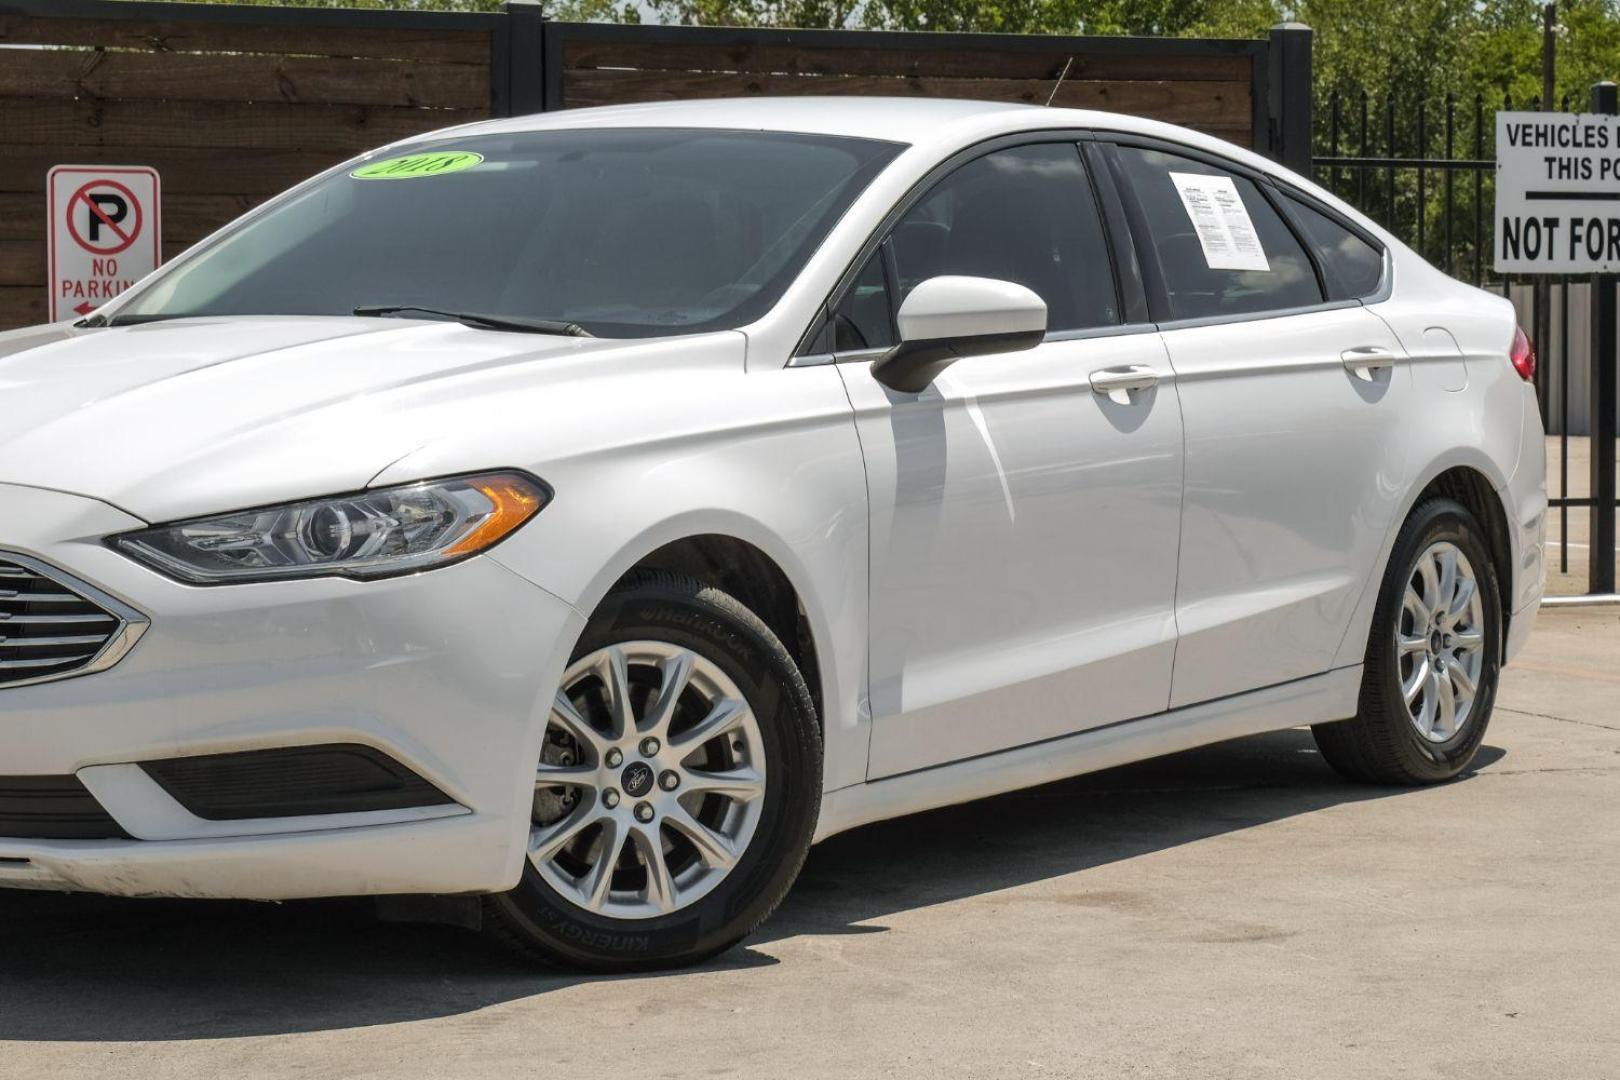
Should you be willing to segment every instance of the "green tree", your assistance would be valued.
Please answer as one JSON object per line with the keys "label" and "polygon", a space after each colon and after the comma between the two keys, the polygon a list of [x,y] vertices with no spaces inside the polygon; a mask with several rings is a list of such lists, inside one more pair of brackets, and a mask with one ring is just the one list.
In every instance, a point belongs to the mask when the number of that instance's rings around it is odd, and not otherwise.
{"label": "green tree", "polygon": [[692,25],[729,25],[834,28],[860,27],[899,30],[1028,33],[1173,35],[1234,33],[1250,37],[1277,20],[1277,9],[1271,0],[991,0],[650,0],[650,8],[662,22]]}
{"label": "green tree", "polygon": [[872,0],[862,12],[865,25],[908,30],[953,30],[995,32],[1168,36],[1213,36],[1229,33],[1252,37],[1277,20],[1277,11],[1271,0]]}

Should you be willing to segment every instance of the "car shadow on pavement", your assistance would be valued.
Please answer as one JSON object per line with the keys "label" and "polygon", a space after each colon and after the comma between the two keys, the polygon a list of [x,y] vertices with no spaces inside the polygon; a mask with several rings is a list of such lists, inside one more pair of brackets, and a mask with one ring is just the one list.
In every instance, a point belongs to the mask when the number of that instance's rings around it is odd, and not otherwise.
{"label": "car shadow on pavement", "polygon": [[[1341,779],[1322,759],[1307,728],[1298,728],[1236,740],[863,828],[833,838],[814,849],[793,892],[768,924],[749,940],[754,945],[798,935],[882,932],[883,916],[1050,879],[1342,804],[1405,795],[1417,789],[1360,785]],[[1503,749],[1482,745],[1465,779],[1506,757]],[[1095,897],[1096,903],[1128,905],[1142,899],[1106,894]]]}
{"label": "car shadow on pavement", "polygon": [[[121,899],[0,890],[0,1041],[127,1041],[209,1039],[347,1029],[466,1013],[588,981],[582,977],[544,973],[461,929],[379,922],[367,901],[313,901],[283,904]],[[755,946],[799,935],[881,933],[885,916],[1048,879],[1357,800],[1399,796],[1408,789],[1359,787],[1341,781],[1320,761],[1307,730],[1299,729],[1250,738],[853,831],[814,848],[798,884],[776,916],[744,945],[704,967],[710,973],[777,963]],[[1473,768],[1487,769],[1505,754],[1487,745]]]}

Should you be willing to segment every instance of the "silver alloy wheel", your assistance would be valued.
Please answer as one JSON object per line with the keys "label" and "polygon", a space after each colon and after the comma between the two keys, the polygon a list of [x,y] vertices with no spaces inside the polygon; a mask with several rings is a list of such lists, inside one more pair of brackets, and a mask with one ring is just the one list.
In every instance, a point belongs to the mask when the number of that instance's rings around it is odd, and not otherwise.
{"label": "silver alloy wheel", "polygon": [[685,648],[658,641],[634,641],[601,648],[569,666],[553,704],[536,781],[535,809],[528,857],[553,890],[587,911],[624,920],[662,916],[695,903],[721,883],[747,848],[760,819],[766,787],[764,747],[757,721],[737,686],[711,660]]}
{"label": "silver alloy wheel", "polygon": [[1453,543],[1440,541],[1430,545],[1418,559],[1409,576],[1396,631],[1396,647],[1405,708],[1412,725],[1425,740],[1437,743],[1448,741],[1464,728],[1472,715],[1485,660],[1484,617],[1478,581],[1468,557]]}

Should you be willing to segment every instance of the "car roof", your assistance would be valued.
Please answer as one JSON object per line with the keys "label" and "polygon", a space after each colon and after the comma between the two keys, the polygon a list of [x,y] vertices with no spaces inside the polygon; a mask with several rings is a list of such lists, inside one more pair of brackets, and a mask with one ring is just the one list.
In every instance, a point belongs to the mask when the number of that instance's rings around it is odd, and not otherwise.
{"label": "car roof", "polygon": [[797,97],[758,97],[656,102],[561,110],[480,123],[459,131],[506,132],[594,127],[681,127],[772,131],[879,139],[913,145],[950,141],[970,131],[975,137],[1004,130],[1008,132],[1058,128],[1101,128],[1196,140],[1201,138],[1191,131],[1121,113],[1046,107],[1031,104],[940,98],[817,95]]}
{"label": "car roof", "polygon": [[513,118],[479,126],[484,130],[520,131],[580,127],[686,127],[774,131],[872,138],[912,144],[936,127],[1002,114],[1027,115],[1035,106],[970,100],[863,96],[808,96],[804,97],[758,97],[654,102],[563,110]]}

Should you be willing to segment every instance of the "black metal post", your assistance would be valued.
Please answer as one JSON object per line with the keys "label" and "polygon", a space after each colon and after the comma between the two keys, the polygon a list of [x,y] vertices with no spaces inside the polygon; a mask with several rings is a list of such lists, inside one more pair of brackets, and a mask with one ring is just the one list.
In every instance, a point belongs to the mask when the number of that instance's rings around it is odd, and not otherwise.
{"label": "black metal post", "polygon": [[523,115],[544,110],[544,9],[539,0],[507,0],[503,7],[508,26],[505,35],[508,58],[506,63],[509,89],[507,100],[508,115]]}
{"label": "black metal post", "polygon": [[[1593,276],[1590,418],[1590,560],[1589,593],[1614,593],[1616,582],[1616,443],[1617,377],[1620,373],[1620,345],[1617,339],[1616,287],[1620,276],[1612,273]],[[1620,91],[1614,82],[1604,81],[1591,86],[1591,112],[1612,115],[1620,112]]]}
{"label": "black metal post", "polygon": [[1385,227],[1392,231],[1397,231],[1396,212],[1397,208],[1394,161],[1399,156],[1396,145],[1395,128],[1395,104],[1393,94],[1386,94],[1385,107],[1385,144],[1389,162],[1385,172]]}
{"label": "black metal post", "polygon": [[[1475,168],[1473,172],[1473,235],[1471,283],[1478,287],[1482,281],[1483,220],[1485,215],[1483,196],[1483,169]],[[1474,100],[1474,157],[1477,162],[1484,159],[1484,116],[1482,95],[1476,93]]]}
{"label": "black metal post", "polygon": [[1543,86],[1542,97],[1543,109],[1550,112],[1554,107],[1556,72],[1556,52],[1557,6],[1556,1],[1543,4],[1542,82]]}
{"label": "black metal post", "polygon": [[1416,239],[1415,248],[1418,254],[1425,258],[1429,257],[1426,247],[1427,205],[1426,165],[1429,161],[1426,110],[1426,102],[1420,99],[1417,103],[1416,136],[1417,143],[1416,154],[1417,159],[1416,178]]}
{"label": "black metal post", "polygon": [[[1339,128],[1341,112],[1341,105],[1339,93],[1336,89],[1330,96],[1330,144],[1332,156],[1336,158],[1340,156],[1339,136]],[[1340,171],[1336,164],[1330,169],[1328,187],[1331,192],[1338,195]]]}
{"label": "black metal post", "polygon": [[[1541,111],[1555,111],[1555,93],[1557,6],[1554,1],[1542,6],[1542,92],[1540,100]],[[1534,305],[1532,333],[1537,343],[1550,342],[1551,330],[1551,284],[1546,275],[1537,277],[1534,289]],[[1544,428],[1550,419],[1551,375],[1549,367],[1543,366],[1537,373],[1538,396]]]}
{"label": "black metal post", "polygon": [[[1368,93],[1363,89],[1359,96],[1359,152],[1365,157],[1372,153],[1368,140]],[[1357,208],[1366,208],[1366,181],[1367,169],[1356,169],[1357,181]]]}
{"label": "black metal post", "polygon": [[[1443,241],[1444,245],[1443,266],[1447,274],[1453,274],[1454,270],[1454,169],[1446,168],[1443,178]],[[1454,138],[1455,134],[1455,94],[1448,93],[1445,100],[1445,157],[1448,162],[1455,160]]]}
{"label": "black metal post", "polygon": [[[1571,346],[1570,297],[1571,277],[1561,276],[1558,283],[1560,298],[1560,335],[1556,361],[1559,374],[1559,491],[1555,503],[1559,512],[1559,573],[1569,574],[1570,499],[1569,492],[1570,363]],[[1570,112],[1570,95],[1565,94],[1560,98],[1558,112]],[[1541,346],[1545,364],[1551,361],[1550,344]],[[1548,406],[1544,403],[1541,410],[1546,413]]]}
{"label": "black metal post", "polygon": [[1269,31],[1269,84],[1268,94],[1272,156],[1285,166],[1305,176],[1311,175],[1313,150],[1311,64],[1312,30],[1301,23],[1281,23]]}

